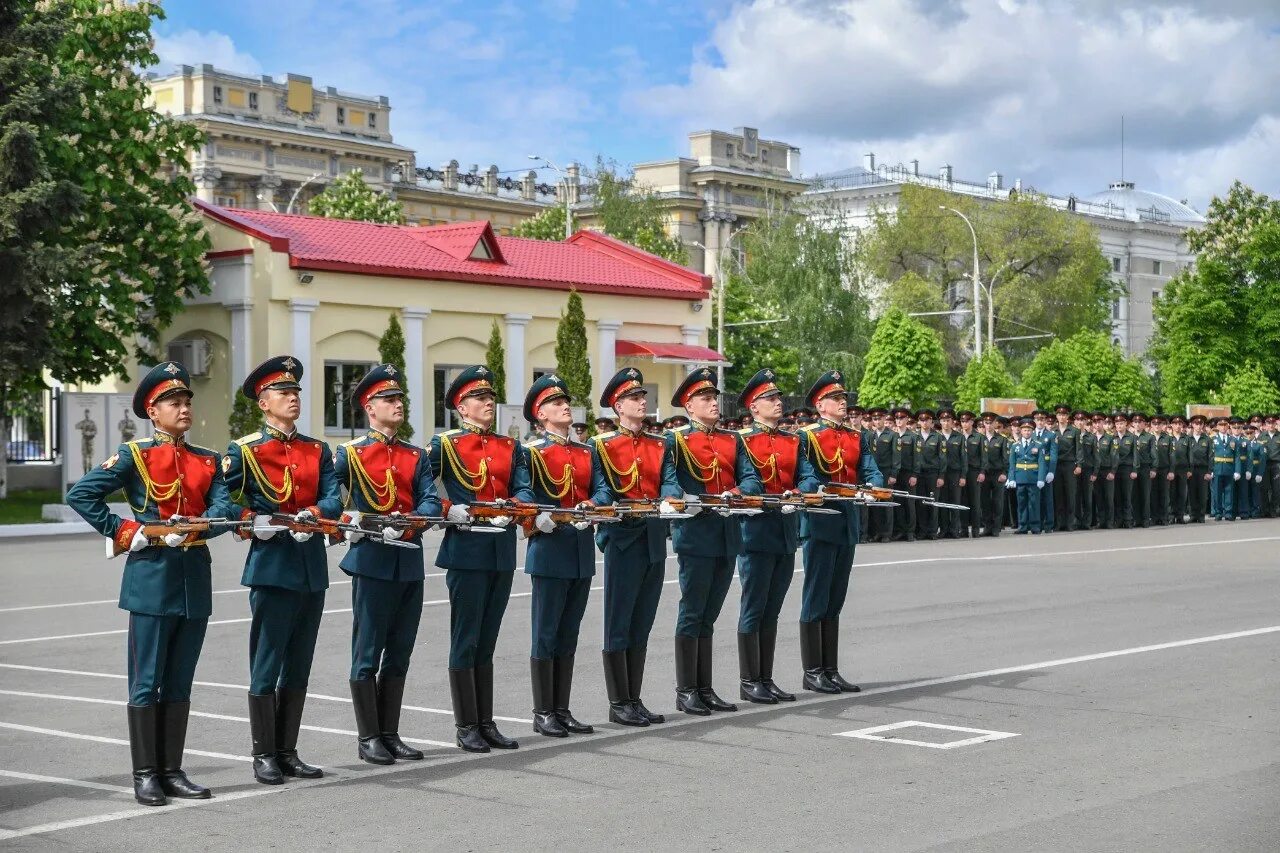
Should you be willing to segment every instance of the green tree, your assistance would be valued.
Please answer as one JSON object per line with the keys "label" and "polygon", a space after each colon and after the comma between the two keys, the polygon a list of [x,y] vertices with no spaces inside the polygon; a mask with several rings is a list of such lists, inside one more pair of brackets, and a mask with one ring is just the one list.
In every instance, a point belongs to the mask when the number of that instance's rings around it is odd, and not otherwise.
{"label": "green tree", "polygon": [[[1112,282],[1095,233],[1083,219],[1052,208],[1034,193],[1025,192],[1000,202],[963,196],[928,187],[905,185],[896,211],[878,211],[858,248],[862,274],[891,285],[911,272],[932,284],[937,295],[955,292],[964,306],[970,309],[973,239],[963,219],[939,207],[957,208],[971,220],[978,237],[980,281],[994,293],[994,323],[987,329],[987,298],[982,299],[983,332],[994,331],[994,337],[1023,335],[1038,329],[1065,338],[1080,330],[1105,329],[1119,286]],[[949,363],[955,368],[963,363],[967,334],[947,337]],[[1008,356],[1019,357],[1034,350],[1035,342],[1008,342],[1003,348]]]}
{"label": "green tree", "polygon": [[513,236],[552,241],[559,241],[564,239],[565,229],[565,208],[561,203],[545,209],[535,216],[520,222],[512,229]]}
{"label": "green tree", "polygon": [[728,277],[725,292],[725,316],[728,323],[752,325],[736,325],[727,330],[724,352],[732,366],[726,369],[725,379],[728,389],[741,389],[758,370],[768,367],[774,370],[778,386],[790,392],[799,392],[799,350],[788,344],[786,323],[778,322],[787,315],[771,295],[771,287],[755,285],[742,273],[736,272]]}
{"label": "green tree", "polygon": [[1084,399],[1088,390],[1084,361],[1081,353],[1064,342],[1056,340],[1040,350],[1024,371],[1021,378],[1021,395],[1034,400],[1042,407],[1064,404],[1073,406]]}
{"label": "green tree", "polygon": [[1245,416],[1257,413],[1273,412],[1280,407],[1280,389],[1265,373],[1257,362],[1251,359],[1233,371],[1223,384],[1220,392],[1215,396],[1214,403],[1231,406],[1233,412]]}
{"label": "green tree", "polygon": [[0,282],[7,310],[0,315],[0,402],[6,423],[16,401],[42,385],[44,372],[67,383],[95,382],[113,374],[124,377],[127,358],[154,359],[145,342],[154,341],[182,307],[184,298],[209,290],[203,258],[209,246],[201,218],[187,202],[196,189],[186,174],[187,152],[203,142],[203,134],[193,125],[167,117],[146,106],[148,87],[138,70],[159,62],[152,48],[151,22],[164,16],[155,3],[108,4],[92,0],[18,0],[0,5],[0,251]]}
{"label": "green tree", "polygon": [[1224,380],[1244,361],[1252,359],[1271,382],[1280,382],[1280,203],[1235,182],[1225,198],[1215,198],[1209,208],[1204,227],[1188,234],[1188,248],[1199,253],[1196,263],[1169,282],[1154,307],[1154,333],[1148,354],[1159,371],[1164,405],[1171,408],[1212,399],[1222,390]]}
{"label": "green tree", "polygon": [[1015,383],[1008,370],[1004,357],[996,347],[986,349],[980,358],[971,359],[956,383],[956,407],[977,411],[983,398],[1009,398],[1015,393]]}
{"label": "green tree", "polygon": [[[381,363],[394,365],[400,376],[404,378],[406,367],[406,345],[402,328],[395,313],[390,313],[388,326],[380,338],[378,346]],[[398,431],[398,436],[406,440],[413,438],[414,432],[409,420],[411,402],[406,391],[403,396],[404,421]],[[401,381],[402,390],[405,384]]]}
{"label": "green tree", "polygon": [[949,388],[945,354],[940,340],[935,332],[899,310],[892,309],[880,318],[876,325],[859,389],[859,403],[864,406],[890,406],[901,402],[917,406],[934,406]]}
{"label": "green tree", "polygon": [[307,211],[310,215],[336,219],[355,220],[387,224],[404,224],[403,204],[384,193],[376,190],[364,181],[362,170],[355,169],[336,179],[321,193],[310,200]]}
{"label": "green tree", "polygon": [[555,352],[557,374],[565,381],[574,404],[585,407],[585,420],[590,430],[594,430],[594,418],[591,394],[592,384],[584,310],[580,294],[572,289],[557,326]]}
{"label": "green tree", "polygon": [[233,439],[249,434],[258,429],[262,421],[262,413],[255,400],[251,400],[238,390],[233,393],[233,405],[228,418],[228,423],[230,435]]}
{"label": "green tree", "polygon": [[505,348],[504,348],[502,334],[496,318],[494,318],[486,352],[486,365],[491,375],[491,380],[498,403],[506,402]]}
{"label": "green tree", "polygon": [[616,163],[598,157],[594,176],[595,186],[591,207],[604,233],[651,253],[682,265],[687,262],[687,249],[678,239],[668,234],[666,228],[669,218],[664,200],[652,189],[637,183],[633,171],[621,172]]}
{"label": "green tree", "polygon": [[1024,372],[1022,378],[1022,393],[1046,407],[1061,404],[1093,410],[1150,410],[1154,401],[1154,386],[1151,378],[1137,358],[1125,357],[1122,349],[1113,343],[1106,333],[1083,331],[1064,341],[1055,341],[1038,353]]}

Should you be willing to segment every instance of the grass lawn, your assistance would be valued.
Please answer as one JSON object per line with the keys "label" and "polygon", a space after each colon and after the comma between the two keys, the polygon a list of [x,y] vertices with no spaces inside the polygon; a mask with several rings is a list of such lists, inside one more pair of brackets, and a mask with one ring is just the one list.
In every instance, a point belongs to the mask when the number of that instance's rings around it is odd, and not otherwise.
{"label": "grass lawn", "polygon": [[60,490],[28,490],[10,491],[8,499],[0,500],[0,524],[13,524],[38,523],[42,521],[41,512],[42,504],[60,503],[62,499]]}

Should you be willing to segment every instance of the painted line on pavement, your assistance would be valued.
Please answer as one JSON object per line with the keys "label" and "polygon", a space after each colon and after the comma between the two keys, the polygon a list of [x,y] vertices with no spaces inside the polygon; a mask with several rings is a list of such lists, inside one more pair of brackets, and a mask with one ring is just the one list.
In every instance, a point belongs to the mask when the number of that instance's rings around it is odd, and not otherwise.
{"label": "painted line on pavement", "polygon": [[[669,715],[667,723],[644,728],[600,724],[594,735],[564,739],[539,739],[512,751],[499,750],[480,755],[460,753],[430,763],[402,762],[386,767],[362,767],[359,774],[332,774],[318,780],[296,780],[288,786],[265,787],[220,794],[209,800],[174,801],[171,806],[214,808],[222,802],[353,781],[375,780],[384,775],[430,770],[448,764],[474,760],[499,761],[507,757],[560,747],[642,734],[650,734],[768,713],[790,712],[804,707],[828,705],[838,702],[855,703],[864,697],[909,692],[933,686],[977,680],[993,676],[1032,671],[1118,657],[1280,632],[1278,625],[1044,661],[1009,667],[921,680],[865,690],[859,693],[801,697],[794,705],[747,705],[729,717],[723,714],[702,717]],[[0,840],[46,833],[116,821],[144,815],[166,813],[168,809],[146,808],[129,810],[10,830],[0,829]],[[93,737],[89,739],[125,743],[114,739]],[[0,726],[15,727],[1,722]]]}
{"label": "painted line on pavement", "polygon": [[0,769],[0,777],[17,779],[27,781],[57,784],[98,790],[128,795],[131,799],[134,793],[131,788],[81,780]]}
{"label": "painted line on pavement", "polygon": [[[25,725],[0,721],[0,728],[59,737],[103,743],[128,746],[130,742],[126,739],[114,738]],[[199,750],[187,748],[184,754],[236,761],[252,761],[250,756],[235,755],[224,753]]]}

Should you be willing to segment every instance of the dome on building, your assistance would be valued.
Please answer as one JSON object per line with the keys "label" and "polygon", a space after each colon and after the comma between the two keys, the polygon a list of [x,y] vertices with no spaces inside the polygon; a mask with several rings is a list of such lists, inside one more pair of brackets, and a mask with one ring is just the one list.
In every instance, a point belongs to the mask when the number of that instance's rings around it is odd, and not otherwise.
{"label": "dome on building", "polygon": [[1162,194],[1136,188],[1132,182],[1118,181],[1112,183],[1107,190],[1089,196],[1083,200],[1100,205],[1107,205],[1122,211],[1126,218],[1136,221],[1140,220],[1190,225],[1201,225],[1206,221],[1201,214],[1189,206]]}

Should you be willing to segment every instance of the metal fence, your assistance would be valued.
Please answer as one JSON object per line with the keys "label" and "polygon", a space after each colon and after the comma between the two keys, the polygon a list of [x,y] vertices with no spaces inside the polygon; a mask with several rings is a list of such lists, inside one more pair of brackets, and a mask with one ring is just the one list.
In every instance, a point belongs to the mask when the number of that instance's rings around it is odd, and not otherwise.
{"label": "metal fence", "polygon": [[26,402],[15,407],[9,429],[6,453],[8,463],[42,462],[55,462],[60,451],[59,438],[60,393],[58,389],[46,389]]}

